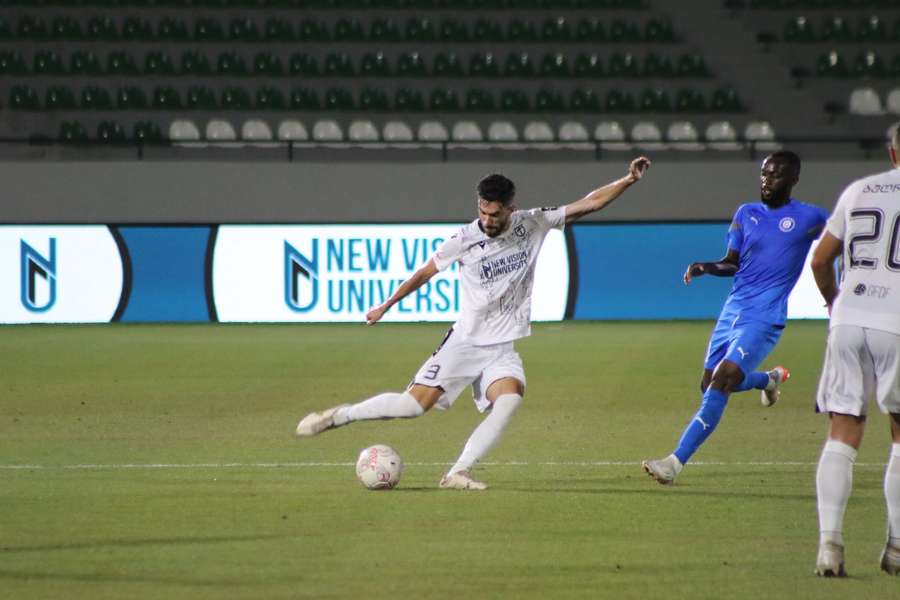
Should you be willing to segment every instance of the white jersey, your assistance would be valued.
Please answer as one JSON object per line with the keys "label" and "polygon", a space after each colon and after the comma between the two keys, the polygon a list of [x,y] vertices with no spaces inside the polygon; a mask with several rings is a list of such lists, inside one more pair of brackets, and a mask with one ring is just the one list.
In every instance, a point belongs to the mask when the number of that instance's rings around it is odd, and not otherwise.
{"label": "white jersey", "polygon": [[900,168],[853,182],[841,195],[833,214],[827,222],[826,230],[835,237],[843,241],[843,270],[839,294],[832,309],[831,325],[853,325],[900,334]]}
{"label": "white jersey", "polygon": [[525,337],[530,334],[531,304],[535,265],[543,242],[550,229],[563,227],[565,223],[565,208],[541,208],[512,212],[507,230],[497,237],[489,237],[482,231],[479,220],[473,221],[439,246],[432,258],[441,272],[455,262],[460,263],[461,299],[460,314],[453,331],[463,336],[473,345],[493,345]]}

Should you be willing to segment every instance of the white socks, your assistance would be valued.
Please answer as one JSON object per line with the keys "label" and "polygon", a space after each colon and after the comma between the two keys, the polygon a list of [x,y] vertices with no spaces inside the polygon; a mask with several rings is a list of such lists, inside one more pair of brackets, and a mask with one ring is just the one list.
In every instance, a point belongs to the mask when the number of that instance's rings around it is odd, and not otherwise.
{"label": "white socks", "polygon": [[452,474],[461,471],[468,471],[486,454],[495,446],[522,401],[522,397],[517,394],[505,394],[498,397],[494,402],[491,411],[478,427],[473,431],[456,463],[449,469],[448,474]]}
{"label": "white socks", "polygon": [[852,468],[858,452],[853,447],[837,440],[828,439],[823,448],[819,462],[816,477],[820,531],[820,545],[827,542],[843,545],[842,530],[843,517],[852,488]]}
{"label": "white socks", "polygon": [[424,410],[415,398],[407,392],[400,393],[383,393],[358,403],[338,409],[334,415],[334,422],[336,426],[344,425],[349,422],[365,420],[395,418],[411,418],[420,416],[424,414]]}
{"label": "white socks", "polygon": [[896,548],[900,548],[900,443],[894,443],[892,446],[891,456],[887,465],[884,482],[884,492],[887,505],[889,543]]}

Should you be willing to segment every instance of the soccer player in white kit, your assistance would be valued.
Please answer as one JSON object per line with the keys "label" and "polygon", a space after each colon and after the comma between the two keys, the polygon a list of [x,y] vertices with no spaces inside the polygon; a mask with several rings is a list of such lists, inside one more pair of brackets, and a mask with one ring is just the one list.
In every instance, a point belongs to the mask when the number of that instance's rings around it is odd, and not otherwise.
{"label": "soccer player in white kit", "polygon": [[[852,487],[852,469],[863,435],[869,398],[874,396],[881,411],[889,414],[893,443],[884,481],[888,520],[887,542],[881,556],[880,569],[892,575],[900,574],[900,128],[899,124],[892,137],[890,154],[894,169],[853,182],[841,195],[811,262],[816,282],[829,308],[831,319],[825,359],[817,396],[818,411],[830,414],[830,428],[819,462],[816,476],[820,537],[815,573],[821,576],[845,577],[842,527],[844,514]],[[840,283],[836,283],[834,263],[838,256],[842,257],[843,271]]]}
{"label": "soccer player in white kit", "polygon": [[459,263],[462,295],[460,316],[436,351],[421,367],[405,392],[383,393],[356,404],[338,406],[308,415],[300,421],[296,429],[297,436],[311,436],[332,428],[363,420],[418,417],[434,406],[449,408],[460,393],[471,384],[476,405],[480,411],[489,413],[471,435],[458,459],[441,480],[440,487],[448,489],[485,490],[487,486],[471,477],[471,469],[497,442],[522,401],[526,382],[522,362],[514,347],[514,341],[530,335],[531,299],[535,267],[540,249],[547,233],[605,207],[641,178],[651,162],[643,156],[631,161],[627,175],[593,191],[581,199],[562,207],[518,210],[514,203],[515,187],[512,181],[499,174],[487,175],[477,186],[477,218],[439,246],[433,256],[407,280],[384,304],[370,309],[366,316],[367,324],[374,325],[395,304],[454,263]]}

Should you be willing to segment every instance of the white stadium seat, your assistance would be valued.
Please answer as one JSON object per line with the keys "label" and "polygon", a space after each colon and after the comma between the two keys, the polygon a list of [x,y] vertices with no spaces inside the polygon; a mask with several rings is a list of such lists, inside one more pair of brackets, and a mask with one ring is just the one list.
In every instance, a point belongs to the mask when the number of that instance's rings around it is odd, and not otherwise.
{"label": "white stadium seat", "polygon": [[886,98],[886,109],[891,113],[896,115],[900,115],[900,88],[895,88],[889,92]]}
{"label": "white stadium seat", "polygon": [[488,140],[495,142],[514,142],[518,141],[519,137],[518,133],[513,124],[507,121],[498,121],[490,124],[488,131]]}
{"label": "white stadium seat", "polygon": [[[236,141],[237,137],[236,131],[230,122],[220,119],[213,119],[208,122],[206,126],[205,135],[206,139],[210,141],[223,142],[232,142]],[[241,144],[232,144],[222,144],[222,146],[229,147],[238,146]]]}
{"label": "white stadium seat", "polygon": [[743,147],[737,140],[737,135],[735,130],[731,123],[727,121],[717,121],[709,124],[706,129],[705,136],[710,148],[717,150],[730,151],[739,150]]}
{"label": "white stadium seat", "polygon": [[631,138],[637,147],[646,150],[656,151],[665,149],[667,145],[662,142],[662,134],[659,128],[655,123],[647,121],[643,121],[635,124],[632,129],[631,134]]}
{"label": "white stadium seat", "polygon": [[271,141],[273,137],[271,129],[267,123],[258,119],[252,119],[244,122],[241,129],[241,139],[254,142],[264,142]]}
{"label": "white stadium seat", "polygon": [[601,148],[609,150],[627,150],[631,148],[631,144],[626,142],[626,136],[624,131],[620,124],[616,121],[606,121],[598,123],[594,131],[594,139],[601,143]]}
{"label": "white stadium seat", "polygon": [[561,124],[558,131],[558,136],[561,141],[572,142],[589,142],[589,135],[587,130],[582,123],[574,121],[569,121]]}
{"label": "white stadium seat", "polygon": [[533,121],[528,123],[527,123],[523,131],[523,136],[526,141],[533,142],[554,142],[554,134],[552,129],[549,124],[543,121]]}
{"label": "white stadium seat", "polygon": [[441,123],[437,121],[425,121],[420,123],[417,136],[420,141],[429,142],[444,142],[448,141],[449,137],[446,127]]}
{"label": "white stadium seat", "polygon": [[309,140],[309,135],[306,128],[302,122],[295,120],[285,120],[280,123],[277,131],[278,139],[284,141],[305,141]]}
{"label": "white stadium seat", "polygon": [[679,150],[692,151],[703,150],[704,146],[699,140],[699,134],[693,123],[686,121],[675,121],[670,124],[667,130],[667,138],[671,143],[672,148]]}
{"label": "white stadium seat", "polygon": [[864,116],[879,116],[884,114],[880,96],[873,88],[860,88],[852,91],[850,95],[848,111],[852,114]]}
{"label": "white stadium seat", "polygon": [[454,124],[451,136],[454,142],[481,142],[484,138],[481,129],[474,121],[461,121]]}
{"label": "white stadium seat", "polygon": [[766,152],[778,151],[782,146],[775,141],[776,137],[773,129],[767,121],[755,121],[747,124],[745,131],[744,136],[747,141],[755,142],[754,147],[758,150]]}
{"label": "white stadium seat", "polygon": [[383,139],[387,142],[395,143],[402,142],[411,142],[414,138],[413,133],[408,124],[402,121],[390,121],[384,124],[382,133]]}
{"label": "white stadium seat", "polygon": [[348,129],[348,139],[355,142],[377,142],[379,138],[378,130],[372,122],[367,120],[356,120],[351,123]]}
{"label": "white stadium seat", "polygon": [[339,142],[343,141],[343,132],[339,124],[333,120],[319,120],[314,124],[312,138],[318,142]]}
{"label": "white stadium seat", "polygon": [[176,119],[170,125],[168,135],[169,139],[174,142],[195,142],[200,140],[201,136],[199,130],[193,121],[186,119]]}

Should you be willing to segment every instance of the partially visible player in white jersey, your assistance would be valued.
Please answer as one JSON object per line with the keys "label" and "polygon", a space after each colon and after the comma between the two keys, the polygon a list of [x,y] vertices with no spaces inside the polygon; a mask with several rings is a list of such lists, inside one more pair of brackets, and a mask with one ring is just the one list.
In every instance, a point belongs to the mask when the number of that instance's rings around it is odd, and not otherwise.
{"label": "partially visible player in white jersey", "polygon": [[370,309],[366,316],[367,324],[376,324],[391,307],[429,281],[434,275],[455,263],[459,263],[462,295],[459,318],[434,353],[422,366],[405,392],[380,394],[356,404],[339,406],[309,414],[298,423],[297,436],[312,436],[326,430],[362,420],[418,417],[434,406],[447,409],[465,388],[471,384],[475,403],[480,412],[490,412],[471,435],[458,459],[441,480],[439,487],[449,489],[484,490],[487,486],[471,477],[471,469],[497,442],[522,401],[526,382],[522,362],[512,342],[530,334],[531,299],[536,261],[546,233],[606,207],[640,178],[651,162],[641,157],[631,161],[627,175],[593,191],[581,199],[560,208],[516,209],[514,183],[500,174],[487,175],[477,185],[477,218],[439,246],[433,256],[407,280],[398,289],[384,304]]}
{"label": "partially visible player in white jersey", "polygon": [[[852,487],[852,468],[863,436],[869,398],[874,397],[881,411],[889,414],[893,442],[884,482],[888,521],[887,541],[881,556],[880,569],[892,575],[900,574],[900,127],[899,123],[891,139],[890,156],[895,169],[853,182],[841,195],[811,262],[816,281],[829,309],[831,317],[825,360],[817,394],[817,411],[830,414],[830,425],[827,439],[821,454],[816,476],[820,533],[816,572],[822,576],[845,576],[842,528],[844,514]],[[840,255],[843,267],[840,283],[836,281],[834,262]]]}

